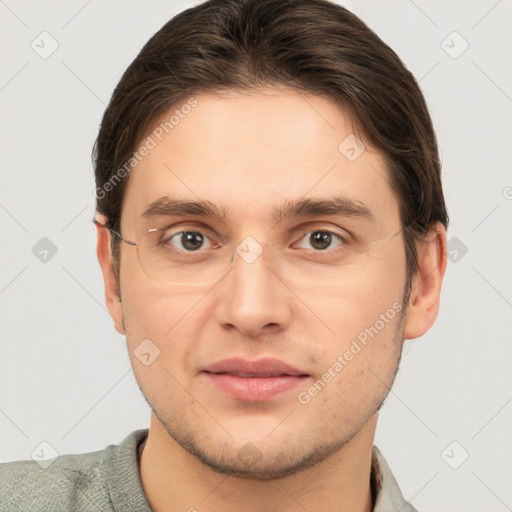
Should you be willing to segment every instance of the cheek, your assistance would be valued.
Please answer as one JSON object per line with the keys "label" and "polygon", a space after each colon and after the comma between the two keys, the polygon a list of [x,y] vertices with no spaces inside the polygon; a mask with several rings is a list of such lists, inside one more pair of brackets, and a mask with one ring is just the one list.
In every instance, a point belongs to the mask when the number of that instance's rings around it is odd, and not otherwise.
{"label": "cheek", "polygon": [[391,251],[385,258],[378,255],[365,255],[344,278],[330,296],[330,299],[323,299],[323,307],[321,300],[318,307],[339,324],[344,325],[358,325],[365,328],[367,322],[373,322],[378,319],[380,314],[384,313],[396,303],[402,303],[406,279],[405,256],[399,251]]}
{"label": "cheek", "polygon": [[[356,367],[368,359],[386,359],[388,353],[393,359],[395,355],[394,337],[402,309],[403,295],[406,281],[405,266],[405,254],[398,243],[384,256],[368,255],[347,274],[347,278],[341,281],[336,289],[323,295],[308,294],[304,296],[310,309],[317,313],[324,325],[317,324],[325,334],[325,342],[317,344],[316,348],[320,360],[329,367],[338,355],[342,355],[347,351],[357,352],[356,358],[360,363],[350,365]],[[356,343],[363,348],[359,353]],[[349,352],[348,357],[353,357]]]}
{"label": "cheek", "polygon": [[[171,389],[174,396],[178,396],[180,387],[176,383],[180,383],[187,388],[191,386],[190,378],[193,373],[190,355],[194,353],[194,344],[198,338],[190,327],[202,324],[196,318],[197,298],[184,293],[172,294],[165,284],[150,281],[147,279],[134,280],[131,285],[126,287],[126,292],[123,298],[123,308],[129,356],[136,379],[144,393],[152,403],[168,396]],[[144,362],[144,355],[148,352],[152,360]]]}
{"label": "cheek", "polygon": [[198,293],[190,288],[177,289],[168,284],[149,278],[141,269],[137,258],[131,255],[122,260],[121,273],[121,291],[123,312],[128,344],[132,350],[145,339],[150,339],[157,345],[163,354],[172,346],[175,353],[186,340],[182,332],[184,326],[194,325],[194,317],[198,308]]}

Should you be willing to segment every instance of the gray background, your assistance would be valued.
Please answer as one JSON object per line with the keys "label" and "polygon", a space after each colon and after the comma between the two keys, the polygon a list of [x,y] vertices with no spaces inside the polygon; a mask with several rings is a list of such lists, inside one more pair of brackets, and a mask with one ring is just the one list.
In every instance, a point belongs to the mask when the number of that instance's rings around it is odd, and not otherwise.
{"label": "gray background", "polygon": [[[130,431],[149,425],[149,410],[132,376],[123,338],[116,333],[104,305],[102,281],[95,253],[93,174],[90,155],[102,113],[119,78],[146,40],[176,13],[194,3],[182,1],[32,1],[0,0],[1,73],[0,77],[1,131],[1,178],[0,201],[1,252],[0,278],[1,344],[0,461],[26,459],[45,440],[61,454],[100,450],[110,443],[119,443]],[[423,511],[512,511],[511,364],[512,291],[511,266],[512,200],[511,149],[512,101],[511,52],[512,0],[446,1],[354,1],[342,2],[365,20],[400,56],[418,78],[429,104],[441,147],[445,191],[451,218],[449,233],[450,260],[442,294],[440,315],[433,329],[421,339],[407,342],[401,370],[382,412],[376,442],[390,463],[407,499]],[[42,238],[47,237],[58,249],[40,262]],[[31,46],[41,53],[50,51],[53,37],[59,47],[44,59]]]}

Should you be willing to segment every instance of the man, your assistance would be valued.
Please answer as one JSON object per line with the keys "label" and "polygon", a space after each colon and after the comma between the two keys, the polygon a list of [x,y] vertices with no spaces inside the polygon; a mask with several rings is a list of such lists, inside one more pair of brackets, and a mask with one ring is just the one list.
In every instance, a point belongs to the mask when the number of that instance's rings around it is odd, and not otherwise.
{"label": "man", "polygon": [[441,185],[438,151],[429,115],[417,83],[391,49],[346,9],[324,0],[210,0],[176,16],[151,38],[123,76],[104,115],[95,150],[98,256],[104,279],[106,302],[117,330],[125,336],[136,380],[152,411],[151,425],[102,452],[59,457],[46,471],[33,462],[9,463],[1,468],[2,510],[231,511],[349,510],[353,512],[415,510],[404,499],[381,453],[373,445],[378,413],[398,370],[403,340],[421,337],[435,321],[446,262],[446,229],[448,221]]}

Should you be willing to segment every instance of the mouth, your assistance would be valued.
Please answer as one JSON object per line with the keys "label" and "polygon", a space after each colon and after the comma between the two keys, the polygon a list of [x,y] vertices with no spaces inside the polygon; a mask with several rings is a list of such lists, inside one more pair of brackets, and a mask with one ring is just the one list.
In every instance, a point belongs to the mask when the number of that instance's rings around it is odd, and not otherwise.
{"label": "mouth", "polygon": [[250,378],[266,378],[271,377],[292,376],[296,375],[290,375],[285,373],[265,372],[256,373],[232,372],[206,372],[211,373],[217,375],[227,375],[239,377]]}
{"label": "mouth", "polygon": [[264,359],[253,361],[236,358],[232,358],[215,363],[201,372],[224,394],[241,401],[254,402],[263,402],[271,399],[278,395],[291,390],[306,380],[310,375],[282,361],[275,359]]}

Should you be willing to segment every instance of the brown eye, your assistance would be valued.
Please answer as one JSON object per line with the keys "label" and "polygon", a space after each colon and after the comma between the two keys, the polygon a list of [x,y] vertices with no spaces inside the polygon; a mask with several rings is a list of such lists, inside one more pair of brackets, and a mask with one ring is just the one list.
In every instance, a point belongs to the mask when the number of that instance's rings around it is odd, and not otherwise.
{"label": "brown eye", "polygon": [[319,250],[323,250],[329,247],[332,241],[332,237],[331,233],[323,232],[315,232],[310,235],[310,243],[314,248]]}
{"label": "brown eye", "polygon": [[196,231],[181,231],[174,234],[168,238],[165,243],[168,243],[179,250],[183,250],[189,252],[196,251],[202,248],[204,243],[209,240],[205,235],[200,232]]}
{"label": "brown eye", "polygon": [[[338,235],[334,233],[327,231],[314,231],[306,234],[301,240],[302,243],[306,242],[306,246],[302,245],[302,248],[308,249],[312,249],[316,251],[325,251],[326,249],[338,247],[344,245],[343,239]],[[333,245],[336,241],[336,243],[333,247]]]}

